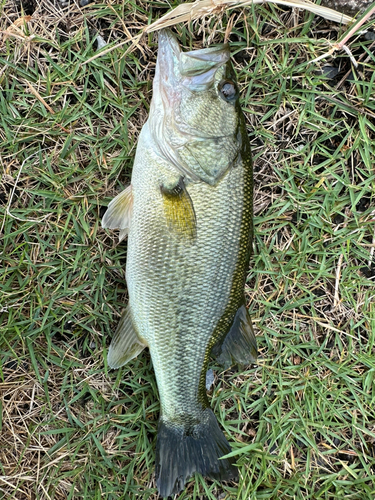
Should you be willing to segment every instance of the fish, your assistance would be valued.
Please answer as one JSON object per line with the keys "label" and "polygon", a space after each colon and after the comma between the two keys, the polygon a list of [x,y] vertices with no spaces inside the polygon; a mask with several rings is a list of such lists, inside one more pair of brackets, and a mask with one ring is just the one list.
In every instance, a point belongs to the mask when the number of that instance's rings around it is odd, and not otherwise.
{"label": "fish", "polygon": [[129,301],[108,349],[108,365],[114,369],[119,368],[141,353],[145,346],[149,348],[155,373],[161,406],[155,454],[155,470],[156,484],[161,497],[168,497],[184,489],[186,481],[196,473],[220,481],[238,479],[238,473],[233,457],[221,458],[230,453],[231,448],[210,407],[206,392],[206,372],[211,355],[225,368],[234,364],[248,365],[257,361],[256,339],[246,305],[244,290],[251,252],[253,232],[253,175],[251,151],[244,117],[239,102],[239,91],[231,61],[229,45],[225,44],[184,52],[173,33],[165,29],[159,32],[158,50],[149,116],[139,136],[130,185],[111,201],[102,220],[102,228],[120,229],[120,241],[128,235],[126,273]]}

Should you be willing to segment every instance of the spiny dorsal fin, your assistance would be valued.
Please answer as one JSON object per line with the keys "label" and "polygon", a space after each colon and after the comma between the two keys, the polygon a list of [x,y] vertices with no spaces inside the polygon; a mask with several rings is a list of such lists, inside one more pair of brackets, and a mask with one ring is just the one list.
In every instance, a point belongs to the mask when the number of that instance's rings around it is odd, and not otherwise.
{"label": "spiny dorsal fin", "polygon": [[163,205],[168,227],[172,233],[191,239],[195,238],[196,234],[196,217],[192,201],[188,192],[187,191],[182,177],[181,176],[178,182],[173,188],[168,188],[162,185],[160,188],[163,198]]}
{"label": "spiny dorsal fin", "polygon": [[234,364],[247,365],[256,362],[257,356],[257,345],[250,317],[244,304],[237,310],[237,311],[230,329],[224,340],[219,342],[213,346],[211,353],[215,356],[218,362],[225,367],[228,367]]}
{"label": "spiny dorsal fin", "polygon": [[131,317],[129,305],[122,316],[109,348],[107,359],[108,365],[112,368],[119,368],[135,357],[146,347],[146,343],[139,338],[134,328]]}
{"label": "spiny dorsal fin", "polygon": [[129,231],[133,207],[133,199],[132,186],[130,185],[112,200],[108,206],[108,208],[102,220],[102,227],[110,229],[120,229],[119,239],[120,241],[125,238]]}

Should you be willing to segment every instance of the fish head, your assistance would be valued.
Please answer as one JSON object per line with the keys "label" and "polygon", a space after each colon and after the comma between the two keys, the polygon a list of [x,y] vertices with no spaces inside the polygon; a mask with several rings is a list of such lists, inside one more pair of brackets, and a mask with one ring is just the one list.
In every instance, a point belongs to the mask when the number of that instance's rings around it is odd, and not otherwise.
{"label": "fish head", "polygon": [[168,30],[162,30],[159,35],[159,46],[150,117],[150,125],[155,141],[161,154],[168,160],[188,179],[203,181],[213,185],[234,165],[240,154],[243,118],[239,104],[239,94],[234,71],[231,64],[228,44],[221,44],[217,46],[186,52],[182,51],[174,35]]}

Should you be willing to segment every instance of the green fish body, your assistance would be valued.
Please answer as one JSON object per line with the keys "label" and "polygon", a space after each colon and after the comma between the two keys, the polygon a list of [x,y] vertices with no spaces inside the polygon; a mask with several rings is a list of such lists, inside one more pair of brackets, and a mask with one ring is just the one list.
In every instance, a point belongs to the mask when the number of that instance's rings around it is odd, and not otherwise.
{"label": "green fish body", "polygon": [[217,479],[235,479],[238,472],[230,459],[218,459],[231,451],[230,447],[219,427],[206,397],[205,378],[209,356],[213,353],[224,366],[235,363],[248,364],[256,360],[256,342],[245,306],[244,282],[250,256],[252,232],[252,168],[250,148],[243,116],[238,101],[238,94],[227,45],[182,53],[176,39],[168,30],[162,30],[159,36],[159,48],[150,115],[140,134],[130,186],[112,201],[103,219],[103,227],[120,228],[120,239],[128,233],[128,248],[126,274],[129,296],[129,303],[112,341],[108,356],[108,364],[114,368],[120,367],[138,354],[146,345],[150,349],[160,397],[161,407],[156,453],[156,481],[161,496],[165,497],[183,490],[186,480],[196,472]]}

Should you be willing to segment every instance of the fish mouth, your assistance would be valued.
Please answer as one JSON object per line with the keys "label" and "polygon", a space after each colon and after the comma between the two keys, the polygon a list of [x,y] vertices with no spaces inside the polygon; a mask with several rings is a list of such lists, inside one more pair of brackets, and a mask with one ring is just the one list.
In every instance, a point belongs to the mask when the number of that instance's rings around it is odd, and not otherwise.
{"label": "fish mouth", "polygon": [[226,63],[230,57],[229,48],[228,44],[221,44],[216,46],[187,52],[181,52],[180,57],[180,71],[183,76],[196,76]]}
{"label": "fish mouth", "polygon": [[196,50],[186,52],[182,52],[177,40],[171,31],[167,29],[164,29],[159,32],[159,43],[158,60],[160,71],[165,79],[179,80],[185,86],[192,90],[203,90],[207,88],[212,84],[217,68],[225,64],[230,59],[229,44],[220,44],[212,47]]}

